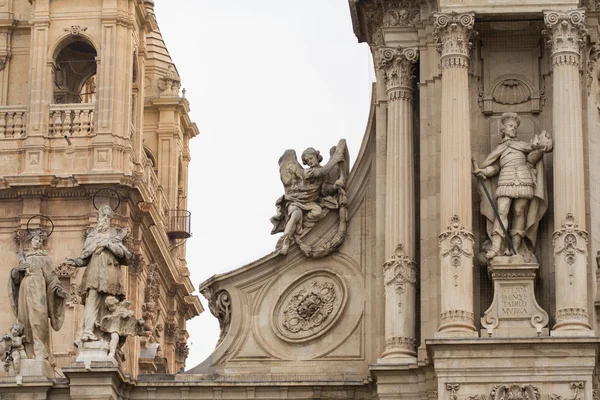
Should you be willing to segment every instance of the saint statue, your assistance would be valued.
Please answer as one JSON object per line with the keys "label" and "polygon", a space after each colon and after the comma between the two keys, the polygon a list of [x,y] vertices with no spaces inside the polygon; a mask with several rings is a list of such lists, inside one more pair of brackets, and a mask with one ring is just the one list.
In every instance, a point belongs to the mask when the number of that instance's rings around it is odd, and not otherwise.
{"label": "saint statue", "polygon": [[50,350],[49,340],[50,336],[50,325],[56,331],[60,330],[64,321],[64,313],[67,294],[62,286],[58,277],[55,272],[52,261],[43,247],[48,237],[47,233],[41,230],[29,232],[27,240],[31,242],[31,248],[24,254],[20,252],[21,258],[19,265],[10,271],[8,292],[10,304],[14,314],[23,329],[25,352],[29,357],[39,361],[48,360],[52,366],[56,366]]}
{"label": "saint statue", "polygon": [[[284,186],[284,194],[276,201],[277,215],[271,218],[274,227],[271,233],[283,232],[283,236],[279,241],[277,247],[279,254],[283,255],[287,254],[290,244],[296,242],[306,254],[324,254],[342,242],[335,237],[327,249],[312,249],[302,243],[301,238],[319,221],[325,217],[330,210],[345,208],[346,198],[344,188],[348,171],[347,164],[347,152],[345,140],[342,139],[339,144],[331,149],[331,158],[327,164],[321,165],[323,158],[320,152],[311,147],[307,148],[302,154],[302,162],[309,167],[305,169],[298,163],[295,150],[286,150],[279,161],[281,179]],[[341,239],[345,233],[345,213],[343,219],[344,230]]]}
{"label": "saint statue", "polygon": [[132,253],[122,243],[129,229],[125,228],[119,230],[111,225],[111,219],[113,215],[113,211],[107,204],[98,209],[98,222],[96,227],[90,231],[86,238],[81,255],[77,258],[68,259],[75,267],[86,267],[79,290],[84,307],[83,326],[80,338],[82,342],[100,340],[94,332],[106,313],[105,301],[108,296],[113,296],[120,301],[125,298],[124,287],[121,278],[121,265],[127,265],[133,257]]}
{"label": "saint statue", "polygon": [[517,139],[517,131],[521,121],[516,113],[509,112],[502,114],[500,134],[502,138],[499,144],[482,163],[480,168],[475,165],[473,174],[484,181],[485,186],[496,202],[497,216],[486,196],[482,196],[481,213],[487,217],[487,232],[492,244],[486,254],[488,260],[500,255],[509,254],[510,245],[507,245],[506,231],[517,254],[534,256],[539,222],[547,209],[547,193],[544,173],[543,154],[551,152],[553,146],[551,136],[544,130],[529,143]]}

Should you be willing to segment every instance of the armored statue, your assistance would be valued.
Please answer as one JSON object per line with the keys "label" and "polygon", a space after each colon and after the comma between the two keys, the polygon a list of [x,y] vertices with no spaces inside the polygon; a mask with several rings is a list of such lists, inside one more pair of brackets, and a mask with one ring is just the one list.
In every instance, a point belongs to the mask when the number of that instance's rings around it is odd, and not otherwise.
{"label": "armored statue", "polygon": [[[341,244],[345,236],[346,224],[346,206],[345,183],[348,173],[349,158],[345,140],[343,139],[330,150],[330,159],[327,164],[321,165],[323,158],[320,152],[311,147],[307,148],[302,154],[302,163],[309,168],[304,168],[298,163],[295,150],[287,149],[279,160],[280,174],[284,189],[284,194],[276,201],[277,213],[271,220],[273,227],[272,234],[284,232],[277,245],[278,254],[286,255],[291,244],[295,242],[306,256],[321,257],[330,253]],[[331,239],[324,244],[319,246],[306,245],[302,239],[313,227],[316,223],[324,218],[332,210],[339,210],[340,218],[338,230]]]}
{"label": "armored statue", "polygon": [[[55,363],[52,356],[49,342],[50,338],[50,325],[56,331],[60,330],[64,321],[64,313],[67,294],[61,284],[48,253],[43,248],[48,238],[48,233],[44,230],[28,231],[27,239],[31,244],[31,248],[25,253],[20,249],[20,263],[11,270],[9,277],[8,294],[10,305],[16,318],[23,330],[21,343],[28,357],[40,361],[47,360],[53,367]],[[19,348],[18,354],[22,358],[24,354]]]}
{"label": "armored statue", "polygon": [[509,254],[511,242],[516,253],[532,257],[535,250],[539,222],[547,209],[547,193],[544,173],[543,154],[551,152],[553,146],[551,136],[544,130],[529,143],[517,139],[517,131],[521,121],[519,115],[509,112],[501,115],[500,143],[478,167],[475,163],[473,174],[485,182],[481,188],[494,196],[496,211],[493,204],[482,194],[481,213],[487,217],[487,232],[492,243],[485,255],[488,260],[500,255]]}

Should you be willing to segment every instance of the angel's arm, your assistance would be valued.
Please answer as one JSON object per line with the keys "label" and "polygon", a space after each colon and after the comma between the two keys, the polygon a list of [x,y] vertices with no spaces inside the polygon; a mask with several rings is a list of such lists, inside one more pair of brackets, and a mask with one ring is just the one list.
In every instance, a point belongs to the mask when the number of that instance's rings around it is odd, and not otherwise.
{"label": "angel's arm", "polygon": [[326,164],[320,168],[311,168],[305,171],[306,176],[309,178],[314,178],[321,177],[326,175],[340,162],[344,161],[344,157],[342,153],[337,150],[331,157],[327,164]]}

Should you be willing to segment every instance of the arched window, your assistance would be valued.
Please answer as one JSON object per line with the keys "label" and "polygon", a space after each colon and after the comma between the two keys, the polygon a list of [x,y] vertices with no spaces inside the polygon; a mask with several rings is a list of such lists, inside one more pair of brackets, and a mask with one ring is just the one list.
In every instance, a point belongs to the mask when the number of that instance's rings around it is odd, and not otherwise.
{"label": "arched window", "polygon": [[83,41],[73,41],[62,48],[56,57],[55,61],[53,102],[57,104],[66,103],[91,103],[95,101],[96,91],[96,68],[97,70],[96,58],[97,52],[91,45]]}

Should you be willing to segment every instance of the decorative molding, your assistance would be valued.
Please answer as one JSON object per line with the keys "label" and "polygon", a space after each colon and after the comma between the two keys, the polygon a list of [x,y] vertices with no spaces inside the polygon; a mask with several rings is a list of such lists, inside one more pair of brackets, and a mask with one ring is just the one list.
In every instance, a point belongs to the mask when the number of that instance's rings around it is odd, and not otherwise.
{"label": "decorative molding", "polygon": [[400,46],[396,48],[379,48],[380,61],[378,66],[384,73],[387,92],[388,96],[388,100],[405,100],[412,101],[413,85],[415,79],[414,70],[419,55],[417,47],[404,48]]}
{"label": "decorative molding", "polygon": [[388,8],[383,12],[382,26],[383,28],[398,27],[402,27],[415,26],[420,20],[420,10],[417,8]]}
{"label": "decorative molding", "polygon": [[590,95],[591,86],[593,82],[593,73],[595,66],[597,62],[600,57],[600,43],[596,42],[591,45],[588,51],[586,68],[587,76],[586,82],[587,88],[587,94]]}
{"label": "decorative molding", "polygon": [[228,332],[231,321],[231,297],[227,291],[223,289],[215,293],[213,291],[209,286],[200,292],[208,301],[209,311],[219,320],[220,334],[217,346],[224,340]]}
{"label": "decorative molding", "polygon": [[87,31],[87,29],[89,28],[78,25],[71,25],[73,26],[63,28],[64,31],[76,36],[81,35],[81,33]]}
{"label": "decorative molding", "polygon": [[416,263],[409,258],[406,254],[402,244],[398,244],[394,253],[391,258],[384,263],[383,269],[385,286],[394,285],[396,293],[398,294],[398,298],[399,314],[402,311],[401,296],[405,291],[405,287],[406,283],[415,285],[417,281],[417,272]]}
{"label": "decorative molding", "polygon": [[[574,393],[572,397],[564,397],[560,395],[555,394],[551,394],[547,396],[547,400],[583,400],[580,392],[584,390],[585,384],[584,380],[578,382],[572,382],[569,384],[570,388],[574,390]],[[593,392],[593,399],[596,399],[596,389]]]}
{"label": "decorative molding", "polygon": [[436,12],[433,15],[434,29],[433,36],[436,43],[437,50],[441,55],[441,65],[442,69],[454,67],[468,68],[468,62],[472,45],[471,39],[477,35],[477,32],[473,30],[474,20],[474,13],[460,13],[453,12],[448,14]]}
{"label": "decorative molding", "polygon": [[491,278],[508,279],[529,279],[537,277],[535,272],[494,272],[491,274]]}
{"label": "decorative molding", "polygon": [[564,12],[558,11],[544,11],[544,22],[547,28],[542,32],[548,38],[547,44],[551,51],[553,68],[559,65],[571,65],[579,67],[581,59],[579,49],[585,45],[585,39],[587,34],[587,30],[585,24],[585,9],[577,9]]}
{"label": "decorative molding", "polygon": [[334,285],[328,282],[323,282],[313,281],[313,282],[297,291],[292,297],[284,310],[285,318],[282,325],[290,332],[295,333],[301,331],[308,331],[320,325],[325,321],[332,312],[336,295]]}
{"label": "decorative molding", "polygon": [[450,257],[450,262],[454,269],[454,286],[458,286],[459,268],[462,264],[463,258],[469,258],[473,257],[474,238],[473,234],[465,229],[461,224],[460,218],[456,215],[451,218],[451,222],[446,231],[442,232],[439,236],[439,245],[441,249],[441,257],[443,258]]}
{"label": "decorative molding", "polygon": [[456,322],[460,322],[464,323],[473,324],[474,320],[474,313],[469,311],[463,310],[450,310],[440,314],[440,326]]}
{"label": "decorative molding", "polygon": [[458,400],[458,396],[457,393],[460,388],[460,385],[457,383],[446,383],[446,390],[449,391],[450,391],[450,393],[448,397],[449,400]]}
{"label": "decorative molding", "polygon": [[589,321],[589,317],[587,309],[577,308],[562,308],[564,309],[557,310],[555,314],[555,319],[557,324],[567,321],[572,321],[574,320],[584,322],[587,324]]}
{"label": "decorative molding", "polygon": [[385,340],[384,349],[386,351],[399,348],[404,348],[414,352],[416,347],[416,339],[409,337],[392,337]]}
{"label": "decorative molding", "polygon": [[568,213],[563,224],[561,229],[556,230],[553,234],[553,240],[554,252],[556,256],[562,253],[567,264],[574,265],[579,253],[585,259],[587,255],[588,234],[585,230],[579,229],[572,214]]}

